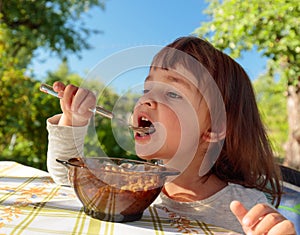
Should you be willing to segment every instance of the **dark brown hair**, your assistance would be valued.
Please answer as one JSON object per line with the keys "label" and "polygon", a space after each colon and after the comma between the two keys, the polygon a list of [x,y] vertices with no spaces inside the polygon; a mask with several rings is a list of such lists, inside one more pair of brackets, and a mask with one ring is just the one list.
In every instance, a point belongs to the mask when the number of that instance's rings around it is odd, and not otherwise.
{"label": "dark brown hair", "polygon": [[[214,80],[221,94],[225,106],[226,116],[226,135],[222,149],[218,158],[210,172],[216,175],[221,179],[227,182],[236,183],[251,188],[255,188],[268,194],[272,197],[272,202],[275,206],[279,205],[282,193],[281,176],[279,168],[275,162],[274,155],[263,124],[260,117],[256,102],[255,96],[250,79],[242,67],[230,57],[212,46],[209,42],[196,37],[182,37],[167,46],[158,53],[154,59],[152,64],[157,63],[166,68],[175,66],[181,64],[190,71],[200,80],[203,72],[195,70],[193,65],[189,65],[188,61],[181,55],[183,51],[187,56],[191,56],[203,65]],[[167,48],[174,48],[181,53],[171,52]],[[218,110],[217,106],[214,110]]]}

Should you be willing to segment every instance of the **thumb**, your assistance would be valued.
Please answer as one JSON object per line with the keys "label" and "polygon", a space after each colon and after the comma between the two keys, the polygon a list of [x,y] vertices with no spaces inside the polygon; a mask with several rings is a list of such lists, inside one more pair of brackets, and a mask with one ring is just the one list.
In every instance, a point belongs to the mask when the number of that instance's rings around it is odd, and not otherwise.
{"label": "thumb", "polygon": [[242,221],[244,217],[247,213],[248,212],[246,208],[245,208],[241,202],[237,201],[232,201],[230,205],[230,208],[232,212],[236,217],[242,226],[242,223],[243,225]]}

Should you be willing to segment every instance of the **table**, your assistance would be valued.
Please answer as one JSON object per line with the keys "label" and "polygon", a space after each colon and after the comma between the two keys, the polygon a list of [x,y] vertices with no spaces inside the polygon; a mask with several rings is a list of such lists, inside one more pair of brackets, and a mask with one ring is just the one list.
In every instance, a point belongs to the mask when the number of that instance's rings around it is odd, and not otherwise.
{"label": "table", "polygon": [[25,235],[57,234],[61,235],[68,234],[84,234],[88,235],[99,234],[108,235],[112,234],[123,235],[132,235],[136,234],[143,235],[167,235],[192,234],[237,234],[227,230],[206,224],[200,221],[193,221],[151,206],[145,211],[141,220],[133,222],[123,223],[116,223],[101,221],[87,216],[84,212],[81,204],[71,187],[62,186],[55,184],[48,173],[46,172],[11,161],[0,161],[0,235],[6,235],[11,234],[16,235],[20,234]]}

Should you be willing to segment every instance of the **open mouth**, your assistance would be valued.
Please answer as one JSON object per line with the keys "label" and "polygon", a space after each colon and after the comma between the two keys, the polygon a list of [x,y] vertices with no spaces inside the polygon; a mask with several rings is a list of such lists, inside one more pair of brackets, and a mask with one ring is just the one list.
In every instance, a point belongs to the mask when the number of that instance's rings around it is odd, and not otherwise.
{"label": "open mouth", "polygon": [[154,126],[151,121],[147,118],[142,116],[138,120],[138,127],[141,128],[141,131],[139,131],[138,130],[137,135],[142,137],[145,136],[150,135],[154,133],[156,131]]}

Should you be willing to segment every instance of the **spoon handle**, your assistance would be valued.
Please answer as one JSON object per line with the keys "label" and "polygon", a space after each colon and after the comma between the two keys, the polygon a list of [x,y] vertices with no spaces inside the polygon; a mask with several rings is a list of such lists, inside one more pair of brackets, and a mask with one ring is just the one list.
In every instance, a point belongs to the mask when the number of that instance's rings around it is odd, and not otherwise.
{"label": "spoon handle", "polygon": [[[89,109],[91,112],[96,113],[97,113],[103,116],[111,119],[114,118],[114,114],[110,111],[107,110],[100,106],[97,106],[93,109]],[[52,86],[48,85],[49,84],[42,83],[40,86],[40,91],[51,95],[58,98],[63,98],[58,95],[58,92],[54,91]]]}
{"label": "spoon handle", "polygon": [[[127,123],[125,120],[118,118],[116,118],[114,114],[110,111],[109,111],[104,108],[100,106],[97,106],[93,109],[89,109],[91,112],[99,114],[104,117],[117,120],[121,123],[125,124],[132,130],[141,134],[151,133],[155,131],[155,129],[153,126],[149,127],[137,127]],[[40,86],[40,91],[58,98],[61,98],[57,92],[53,90],[53,87],[49,85],[42,83]]]}

